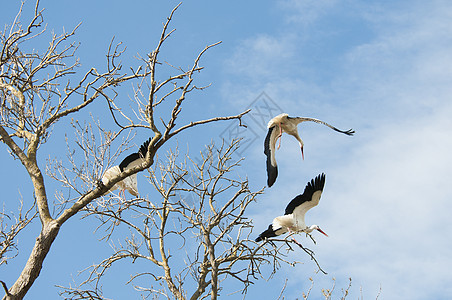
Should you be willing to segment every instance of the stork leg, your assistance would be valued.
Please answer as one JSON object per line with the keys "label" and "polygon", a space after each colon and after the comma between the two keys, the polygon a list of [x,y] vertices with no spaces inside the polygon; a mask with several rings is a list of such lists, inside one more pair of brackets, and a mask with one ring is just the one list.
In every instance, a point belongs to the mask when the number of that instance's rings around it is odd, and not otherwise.
{"label": "stork leg", "polygon": [[[125,189],[122,189],[119,194],[120,198],[125,201]],[[121,197],[121,191],[123,195],[122,199]]]}
{"label": "stork leg", "polygon": [[304,248],[301,244],[300,242],[299,244],[299,242],[295,240],[296,239],[292,237],[292,241],[302,248]]}
{"label": "stork leg", "polygon": [[[297,241],[296,241],[294,237],[292,237],[292,241],[302,248],[304,247]],[[296,232],[289,229],[289,234],[291,234],[291,235],[296,233]]]}

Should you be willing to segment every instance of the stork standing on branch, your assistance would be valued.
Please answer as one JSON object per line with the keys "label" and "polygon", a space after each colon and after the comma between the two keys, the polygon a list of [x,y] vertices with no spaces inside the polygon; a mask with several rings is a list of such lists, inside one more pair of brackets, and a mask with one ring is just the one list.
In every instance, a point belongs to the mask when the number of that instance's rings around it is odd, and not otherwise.
{"label": "stork standing on branch", "polygon": [[304,160],[304,154],[303,150],[304,144],[298,133],[298,124],[307,121],[315,122],[319,124],[323,124],[336,131],[350,136],[354,134],[354,130],[350,129],[346,131],[341,130],[323,121],[317,119],[304,117],[289,117],[287,113],[283,113],[270,120],[268,124],[268,132],[264,144],[264,153],[267,158],[267,183],[270,188],[276,180],[278,173],[276,159],[275,157],[276,145],[278,138],[280,139],[277,149],[280,149],[281,143],[282,133],[285,132],[295,137],[300,145],[302,157]]}
{"label": "stork standing on branch", "polygon": [[[105,186],[111,178],[116,176],[124,171],[140,165],[145,161],[145,159],[151,139],[149,139],[140,147],[138,152],[129,155],[118,165],[112,167],[107,170],[102,177],[102,181]],[[136,197],[139,195],[137,188],[137,173],[131,175],[116,183],[108,192],[111,192],[117,189],[121,190],[125,198],[125,189],[131,194]]]}

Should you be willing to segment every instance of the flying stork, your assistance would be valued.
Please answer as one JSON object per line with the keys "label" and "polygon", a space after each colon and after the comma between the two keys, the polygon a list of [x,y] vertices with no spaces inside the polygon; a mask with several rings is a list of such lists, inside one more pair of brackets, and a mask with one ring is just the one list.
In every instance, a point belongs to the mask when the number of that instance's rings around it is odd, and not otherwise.
{"label": "flying stork", "polygon": [[298,141],[300,145],[302,157],[304,160],[304,155],[303,148],[304,144],[298,133],[298,124],[306,121],[310,121],[325,125],[336,131],[351,136],[356,132],[351,129],[343,131],[323,121],[314,118],[300,117],[289,117],[287,113],[283,113],[270,120],[267,127],[269,128],[264,144],[264,153],[267,158],[267,183],[270,188],[276,180],[278,173],[275,155],[277,138],[281,139],[279,140],[278,150],[281,144],[282,133],[285,132],[295,137]]}
{"label": "flying stork", "polygon": [[[107,184],[110,179],[125,171],[134,167],[140,165],[144,162],[148,149],[151,138],[142,144],[138,152],[129,155],[118,165],[112,167],[107,170],[104,174],[102,178],[102,182],[104,185]],[[116,183],[109,191],[109,193],[119,188],[124,194],[126,190],[135,197],[139,195],[137,188],[137,173],[131,175]]]}
{"label": "flying stork", "polygon": [[[323,173],[308,182],[303,193],[295,197],[286,207],[284,216],[275,217],[273,221],[268,227],[268,229],[261,233],[255,240],[256,242],[281,235],[290,232],[303,232],[310,234],[313,230],[317,230],[326,236],[328,236],[326,233],[322,231],[318,225],[312,225],[308,227],[305,223],[305,215],[308,210],[318,205],[325,183],[325,174]],[[297,244],[299,243],[294,240]]]}

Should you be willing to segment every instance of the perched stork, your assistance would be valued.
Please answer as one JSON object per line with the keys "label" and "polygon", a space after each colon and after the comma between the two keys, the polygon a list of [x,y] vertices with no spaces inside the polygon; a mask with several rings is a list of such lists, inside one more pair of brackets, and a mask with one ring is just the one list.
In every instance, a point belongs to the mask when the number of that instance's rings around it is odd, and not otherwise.
{"label": "perched stork", "polygon": [[303,193],[295,197],[287,206],[285,210],[285,215],[283,216],[276,217],[268,227],[268,229],[261,233],[255,240],[257,242],[269,238],[278,236],[288,232],[303,232],[310,234],[313,230],[317,230],[326,236],[329,236],[320,229],[318,225],[312,225],[308,227],[305,223],[305,215],[307,211],[313,207],[318,205],[325,183],[325,174],[323,173],[308,182]]}
{"label": "perched stork", "polygon": [[310,121],[325,125],[336,131],[351,136],[356,132],[351,129],[343,131],[323,121],[314,118],[298,117],[289,117],[287,113],[283,113],[270,120],[268,124],[268,132],[264,144],[264,153],[267,158],[267,183],[270,188],[276,180],[278,173],[275,155],[276,147],[276,143],[279,137],[280,139],[278,149],[280,149],[282,133],[285,132],[295,137],[298,141],[300,145],[302,157],[304,160],[304,155],[303,148],[304,144],[298,133],[298,124],[306,121]]}
{"label": "perched stork", "polygon": [[[140,147],[138,152],[129,155],[118,165],[112,167],[107,170],[104,174],[102,178],[103,185],[107,183],[110,179],[116,176],[126,170],[130,169],[143,163],[148,150],[148,146],[151,139],[149,139]],[[137,177],[136,173],[131,175],[116,183],[109,191],[110,193],[114,190],[119,189],[123,192],[126,190],[134,196],[138,196],[137,183]]]}

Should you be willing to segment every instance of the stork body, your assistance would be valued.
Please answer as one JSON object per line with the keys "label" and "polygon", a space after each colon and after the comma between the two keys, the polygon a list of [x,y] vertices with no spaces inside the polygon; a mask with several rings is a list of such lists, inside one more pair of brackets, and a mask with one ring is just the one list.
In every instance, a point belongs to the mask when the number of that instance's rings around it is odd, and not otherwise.
{"label": "stork body", "polygon": [[[264,144],[264,153],[267,158],[267,183],[270,188],[273,185],[277,178],[278,172],[275,154],[276,149],[279,149],[281,143],[282,133],[285,132],[296,138],[300,146],[302,157],[304,160],[304,143],[298,133],[298,124],[307,121],[315,122],[319,124],[322,124],[336,131],[350,136],[356,133],[351,129],[343,131],[323,121],[314,118],[298,117],[289,117],[287,113],[283,113],[270,120],[268,124],[268,132]],[[276,145],[278,138],[280,139],[278,147],[276,148]]]}
{"label": "stork body", "polygon": [[[145,161],[145,157],[147,153],[150,139],[141,146],[138,152],[129,155],[118,165],[112,167],[107,170],[102,177],[102,181],[104,185],[108,183],[110,179],[127,170],[140,165]],[[135,197],[139,195],[137,187],[137,173],[131,175],[116,183],[109,191],[109,193],[119,188],[123,193],[126,190]]]}
{"label": "stork body", "polygon": [[256,242],[269,238],[278,236],[290,232],[304,232],[310,234],[313,230],[317,230],[328,237],[328,235],[320,229],[318,225],[307,226],[305,223],[305,215],[308,210],[318,205],[325,183],[325,174],[322,173],[312,180],[307,184],[303,193],[297,196],[287,205],[284,215],[275,218],[270,226],[256,238]]}
{"label": "stork body", "polygon": [[[127,191],[134,196],[138,196],[137,183],[137,176],[138,175],[134,174],[116,183],[108,192],[111,192],[118,189],[122,191],[128,190]],[[118,165],[117,165],[108,169],[104,174],[102,178],[103,185],[107,184],[110,179],[116,176],[122,172]]]}

